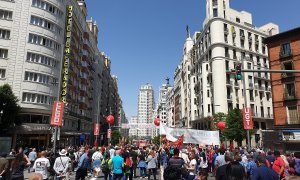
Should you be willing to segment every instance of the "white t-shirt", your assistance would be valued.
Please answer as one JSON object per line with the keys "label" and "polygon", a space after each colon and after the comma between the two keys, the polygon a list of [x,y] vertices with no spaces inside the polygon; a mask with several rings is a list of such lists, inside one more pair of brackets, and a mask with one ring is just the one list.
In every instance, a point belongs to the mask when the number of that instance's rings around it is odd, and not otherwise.
{"label": "white t-shirt", "polygon": [[37,158],[35,162],[33,168],[34,169],[36,173],[38,173],[42,174],[43,178],[43,179],[47,179],[48,177],[48,168],[50,167],[50,163],[48,159],[46,158]]}
{"label": "white t-shirt", "polygon": [[53,168],[57,174],[60,174],[60,172],[63,172],[65,175],[68,169],[69,165],[69,164],[71,161],[71,159],[70,158],[65,156],[60,156],[62,157],[57,157],[54,164]]}
{"label": "white t-shirt", "polygon": [[102,158],[103,157],[101,152],[97,151],[93,153],[92,159],[95,160],[101,160]]}
{"label": "white t-shirt", "polygon": [[115,155],[115,150],[114,149],[110,149],[109,151],[110,155],[111,160]]}
{"label": "white t-shirt", "polygon": [[201,159],[200,163],[200,167],[203,168],[207,168],[208,167],[208,163],[207,160],[208,162],[207,157],[205,162],[203,158],[204,157],[200,157],[200,161]]}
{"label": "white t-shirt", "polygon": [[195,170],[194,171],[190,171],[190,175],[195,175],[196,173],[197,166],[197,162],[196,159],[192,159],[189,164],[189,168],[193,168],[192,167],[194,164]]}

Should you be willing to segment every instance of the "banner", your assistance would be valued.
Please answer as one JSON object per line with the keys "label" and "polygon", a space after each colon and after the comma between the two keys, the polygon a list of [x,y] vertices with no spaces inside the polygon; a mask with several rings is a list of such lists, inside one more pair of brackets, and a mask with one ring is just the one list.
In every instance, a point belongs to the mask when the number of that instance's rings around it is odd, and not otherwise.
{"label": "banner", "polygon": [[184,139],[183,143],[200,144],[209,145],[213,144],[214,145],[220,145],[219,132],[220,131],[209,131],[201,130],[189,129],[179,128],[181,129],[174,128],[170,128],[163,125],[161,125],[160,128],[160,135],[166,135],[167,140],[174,142],[175,142],[179,139],[175,137],[179,137],[183,135]]}
{"label": "banner", "polygon": [[62,125],[62,118],[64,110],[64,103],[59,101],[54,101],[53,110],[52,112],[51,125],[56,126],[57,126],[61,127]]}
{"label": "banner", "polygon": [[249,130],[253,129],[252,113],[251,108],[243,108],[242,111],[244,123],[244,128],[245,130]]}
{"label": "banner", "polygon": [[98,123],[94,123],[94,135],[96,136],[100,135],[100,124]]}
{"label": "banner", "polygon": [[123,123],[121,125],[122,129],[151,129],[160,128],[156,126],[152,123],[131,123],[127,124]]}

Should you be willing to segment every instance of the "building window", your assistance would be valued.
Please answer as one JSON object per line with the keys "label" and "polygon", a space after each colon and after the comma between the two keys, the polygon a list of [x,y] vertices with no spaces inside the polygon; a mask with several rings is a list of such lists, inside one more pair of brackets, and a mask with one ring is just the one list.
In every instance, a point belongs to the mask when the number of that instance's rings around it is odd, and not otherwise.
{"label": "building window", "polygon": [[24,80],[27,81],[36,82],[44,84],[48,84],[49,82],[49,80],[50,76],[42,74],[31,72],[26,71],[25,74]]}
{"label": "building window", "polygon": [[288,112],[287,113],[288,118],[287,121],[288,124],[299,124],[298,115],[297,106],[288,106],[287,109]]}
{"label": "building window", "polygon": [[0,59],[3,58],[1,59],[6,59],[8,56],[8,50],[6,49],[1,49],[0,47]]}
{"label": "building window", "polygon": [[237,51],[233,49],[233,59],[237,59],[236,52]]}
{"label": "building window", "polygon": [[30,33],[29,35],[28,42],[30,43],[39,45],[44,46],[48,48],[54,49],[58,51],[60,50],[61,45],[56,42],[45,37],[33,34]]}
{"label": "building window", "polygon": [[208,113],[210,113],[210,104],[208,104]]}
{"label": "building window", "polygon": [[48,29],[54,32],[58,32],[56,33],[61,34],[61,30],[62,31],[60,27],[57,25],[49,21],[39,17],[35,16],[31,16],[30,24],[31,23],[33,25],[39,26],[43,28]]}
{"label": "building window", "polygon": [[289,84],[285,84],[285,90],[286,96],[291,97],[295,96],[295,87],[294,83],[287,83]]}
{"label": "building window", "polygon": [[28,52],[27,55],[26,61],[31,62],[38,63],[54,67],[57,67],[58,63],[55,59],[51,58],[50,57],[39,54]]}
{"label": "building window", "polygon": [[9,11],[0,9],[0,19],[7,20],[12,20],[12,13],[13,15],[12,11]]}
{"label": "building window", "polygon": [[225,47],[225,57],[230,58],[229,54],[229,50],[228,47]]}
{"label": "building window", "polygon": [[215,8],[213,10],[213,17],[218,17],[218,10],[219,9]]}
{"label": "building window", "polygon": [[0,69],[0,79],[4,79],[5,77],[6,70],[4,69]]}
{"label": "building window", "polygon": [[[293,70],[293,65],[292,61],[288,61],[290,62],[286,62],[282,64],[282,68],[285,70]],[[285,77],[289,77],[293,76],[293,73],[282,73],[282,77],[284,78]]]}
{"label": "building window", "polygon": [[61,11],[56,7],[50,4],[49,3],[42,0],[32,0],[32,6],[38,8],[42,9],[51,13],[60,17],[64,16],[63,15],[63,12]]}
{"label": "building window", "polygon": [[286,44],[282,44],[281,47],[280,55],[281,57],[285,57],[290,56],[292,52],[291,51],[290,43],[284,43]]}
{"label": "building window", "polygon": [[218,4],[218,0],[212,0],[212,4],[213,6],[217,6]]}
{"label": "building window", "polygon": [[10,30],[2,29],[0,29],[0,39],[10,39]]}
{"label": "building window", "polygon": [[237,17],[236,20],[237,23],[240,23],[240,18]]}
{"label": "building window", "polygon": [[24,92],[22,96],[22,102],[35,103],[40,104],[53,105],[53,103],[56,98],[45,95],[30,93]]}

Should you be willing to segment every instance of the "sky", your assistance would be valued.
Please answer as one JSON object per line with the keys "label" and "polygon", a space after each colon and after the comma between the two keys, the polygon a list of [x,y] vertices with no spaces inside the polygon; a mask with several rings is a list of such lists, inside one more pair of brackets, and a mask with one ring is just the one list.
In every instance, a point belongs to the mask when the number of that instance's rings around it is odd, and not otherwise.
{"label": "sky", "polygon": [[[186,38],[186,26],[189,25],[191,34],[202,29],[202,24],[205,18],[205,0],[86,0],[88,11],[88,18],[92,17],[96,21],[99,28],[99,49],[107,55],[111,60],[112,73],[118,77],[119,94],[120,94],[127,117],[137,115],[138,92],[141,85],[148,83],[152,85],[155,91],[155,98],[157,103],[159,87],[165,82],[165,78],[169,77],[173,83],[174,70],[181,60],[184,42]],[[281,32],[298,27],[300,26],[299,0],[230,0],[230,7],[239,11],[243,10],[252,13],[253,24],[258,27],[270,22],[278,24]]]}

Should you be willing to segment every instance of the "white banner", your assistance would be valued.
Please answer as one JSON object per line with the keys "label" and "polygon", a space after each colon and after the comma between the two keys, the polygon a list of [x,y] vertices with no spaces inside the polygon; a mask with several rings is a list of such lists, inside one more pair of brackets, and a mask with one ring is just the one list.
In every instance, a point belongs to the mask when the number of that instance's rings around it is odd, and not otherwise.
{"label": "white banner", "polygon": [[219,132],[220,131],[209,131],[201,130],[189,129],[179,128],[181,129],[174,128],[170,128],[163,125],[161,125],[160,128],[160,134],[162,135],[166,135],[167,140],[172,141],[172,142],[176,141],[179,136],[184,135],[184,143],[198,144],[211,145],[220,145]]}
{"label": "white banner", "polygon": [[122,129],[152,129],[159,128],[157,127],[152,123],[131,123],[127,124],[123,123],[121,125]]}

